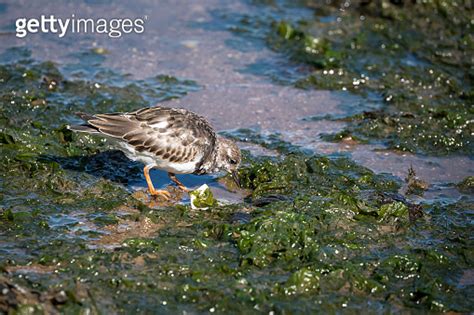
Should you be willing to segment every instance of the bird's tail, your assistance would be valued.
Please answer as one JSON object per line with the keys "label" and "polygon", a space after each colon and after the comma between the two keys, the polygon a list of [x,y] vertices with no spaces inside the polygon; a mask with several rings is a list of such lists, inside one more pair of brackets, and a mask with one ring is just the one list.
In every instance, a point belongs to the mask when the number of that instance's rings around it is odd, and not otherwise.
{"label": "bird's tail", "polygon": [[80,125],[72,125],[68,126],[68,129],[72,130],[72,131],[88,133],[96,133],[96,134],[100,133],[98,129],[87,122],[95,117],[91,115],[86,113],[81,112],[77,112],[74,114],[80,118],[85,121],[85,123]]}
{"label": "bird's tail", "polygon": [[83,121],[88,122],[90,120],[95,118],[94,116],[83,112],[75,112],[75,115],[83,120]]}

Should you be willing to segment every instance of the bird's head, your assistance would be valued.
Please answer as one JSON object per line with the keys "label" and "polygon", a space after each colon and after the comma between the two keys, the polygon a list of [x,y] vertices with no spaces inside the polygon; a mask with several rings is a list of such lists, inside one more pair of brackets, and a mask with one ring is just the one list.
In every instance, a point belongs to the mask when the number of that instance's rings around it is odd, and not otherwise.
{"label": "bird's head", "polygon": [[225,171],[231,174],[236,183],[240,188],[240,184],[237,172],[239,166],[241,161],[241,153],[239,147],[233,141],[219,136],[217,139],[217,153],[216,160],[217,168],[222,171]]}

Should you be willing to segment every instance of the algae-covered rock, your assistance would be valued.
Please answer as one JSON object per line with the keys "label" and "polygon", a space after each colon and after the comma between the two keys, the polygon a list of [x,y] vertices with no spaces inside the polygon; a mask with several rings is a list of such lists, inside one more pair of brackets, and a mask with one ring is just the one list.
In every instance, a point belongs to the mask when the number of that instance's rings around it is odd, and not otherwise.
{"label": "algae-covered rock", "polygon": [[407,184],[406,194],[416,194],[422,196],[425,190],[427,190],[429,186],[429,184],[425,181],[421,179],[416,175],[415,171],[412,166],[409,167],[407,177],[404,179]]}
{"label": "algae-covered rock", "polygon": [[291,275],[285,284],[283,288],[285,294],[288,295],[305,294],[310,293],[316,291],[319,287],[320,274],[316,272],[312,271],[307,268],[302,268]]}
{"label": "algae-covered rock", "polygon": [[298,261],[302,262],[311,260],[318,250],[319,246],[316,240],[317,228],[317,219],[290,212],[278,211],[268,216],[261,216],[241,229],[236,239],[238,248],[242,255],[240,263],[245,265],[249,264],[261,267],[265,267],[275,260],[283,261],[289,264]]}
{"label": "algae-covered rock", "polygon": [[408,213],[408,207],[404,204],[401,202],[394,202],[394,203],[382,205],[379,210],[378,214],[381,220],[386,220],[392,217],[398,219],[406,220],[409,218]]}
{"label": "algae-covered rock", "polygon": [[400,184],[392,178],[375,174],[368,169],[360,166],[345,158],[331,159],[321,156],[306,156],[302,154],[292,154],[279,161],[275,159],[262,159],[260,163],[252,163],[239,171],[240,180],[243,187],[251,189],[254,198],[272,194],[284,194],[292,196],[308,194],[331,197],[341,203],[348,203],[354,196],[351,192],[357,194],[361,189],[372,188],[387,192],[394,192],[398,189]]}
{"label": "algae-covered rock", "polygon": [[464,180],[457,184],[457,187],[461,192],[470,194],[474,194],[474,176],[469,176],[464,179]]}

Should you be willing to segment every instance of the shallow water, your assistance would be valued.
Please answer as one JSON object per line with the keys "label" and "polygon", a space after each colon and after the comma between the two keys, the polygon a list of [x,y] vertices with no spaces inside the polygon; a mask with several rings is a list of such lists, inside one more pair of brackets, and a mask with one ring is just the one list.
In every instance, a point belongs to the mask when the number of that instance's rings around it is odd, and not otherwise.
{"label": "shallow water", "polygon": [[[249,15],[293,22],[313,18],[312,10],[287,3],[283,6],[259,2],[206,0],[198,3],[167,1],[110,2],[105,1],[63,2],[8,2],[0,8],[0,63],[8,65],[19,60],[8,48],[21,46],[31,52],[31,62],[53,61],[64,77],[65,90],[47,100],[65,106],[60,115],[55,108],[51,118],[41,105],[19,108],[18,122],[28,130],[24,139],[17,131],[13,141],[44,155],[38,160],[27,155],[4,158],[21,172],[6,174],[2,194],[1,267],[5,269],[0,284],[13,283],[45,292],[43,310],[58,304],[60,290],[68,291],[70,310],[104,311],[202,312],[248,310],[252,312],[323,310],[330,312],[348,306],[354,312],[366,306],[375,312],[407,309],[470,311],[468,287],[472,285],[472,240],[468,232],[472,225],[472,194],[459,189],[454,185],[474,173],[474,160],[468,155],[433,156],[389,150],[382,142],[365,144],[349,137],[338,143],[324,141],[321,135],[337,133],[348,124],[343,118],[382,108],[383,98],[375,94],[362,95],[347,91],[296,89],[291,83],[311,73],[311,68],[267,47],[263,28],[240,21]],[[61,125],[79,122],[73,115],[79,104],[87,111],[129,110],[156,104],[188,108],[208,118],[217,129],[240,140],[239,146],[250,153],[243,176],[249,183],[240,191],[218,176],[180,176],[184,184],[194,188],[207,183],[224,206],[210,211],[194,212],[187,208],[188,198],[175,192],[177,206],[148,200],[141,192],[147,186],[139,166],[109,152],[107,144],[85,137],[78,140],[62,131]],[[146,16],[146,34],[112,39],[100,36],[71,34],[60,40],[51,34],[29,35],[27,40],[14,38],[13,25],[14,18],[36,16],[41,13],[99,18]],[[406,195],[407,185],[404,181],[410,167],[429,185],[422,195]],[[397,211],[404,213],[419,204],[426,208],[425,220],[411,226]],[[280,163],[288,151],[327,156],[332,160],[303,161],[301,157]],[[170,183],[163,171],[150,172],[156,187],[166,188]],[[426,66],[415,55],[405,57],[406,65]],[[339,157],[347,157],[379,175],[357,168]],[[52,153],[36,147],[31,139],[46,141],[41,147],[53,146]],[[28,133],[36,119],[47,125]],[[384,194],[380,205],[373,194],[381,189]],[[321,17],[321,23],[334,22],[334,16]],[[35,299],[26,295],[24,305],[34,304]],[[142,98],[126,91],[132,85]],[[398,192],[407,198],[403,209]],[[274,162],[261,162],[262,157],[272,157]],[[21,173],[30,174],[34,181],[21,177]],[[47,136],[60,134],[62,141]],[[329,171],[320,176],[318,167]],[[382,208],[387,202],[395,210]],[[301,308],[291,301],[299,298]],[[446,236],[438,231],[446,226]],[[272,174],[278,178],[265,182]],[[382,214],[393,210],[393,216]]]}

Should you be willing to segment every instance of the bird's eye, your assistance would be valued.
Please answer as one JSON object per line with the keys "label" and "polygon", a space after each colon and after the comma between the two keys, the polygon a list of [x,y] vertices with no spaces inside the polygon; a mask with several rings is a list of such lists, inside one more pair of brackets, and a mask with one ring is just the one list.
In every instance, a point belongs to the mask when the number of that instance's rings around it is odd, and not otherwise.
{"label": "bird's eye", "polygon": [[233,159],[231,159],[229,160],[230,164],[234,164],[233,165],[237,164],[237,161]]}

